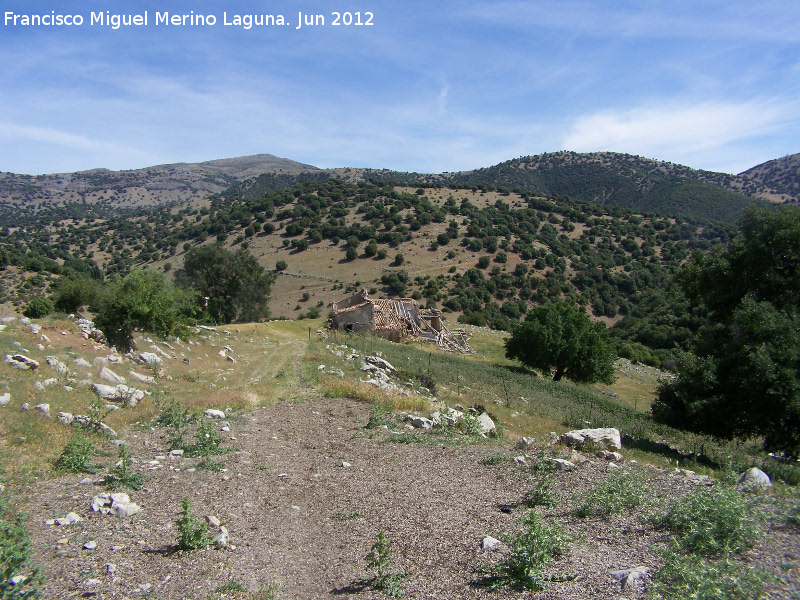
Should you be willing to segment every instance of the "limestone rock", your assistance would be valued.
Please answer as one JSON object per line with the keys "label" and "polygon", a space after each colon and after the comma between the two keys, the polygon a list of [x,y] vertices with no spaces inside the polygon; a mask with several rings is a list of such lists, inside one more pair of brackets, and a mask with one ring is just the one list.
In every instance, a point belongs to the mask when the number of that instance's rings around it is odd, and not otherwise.
{"label": "limestone rock", "polygon": [[581,449],[586,443],[591,444],[594,448],[615,451],[621,449],[621,441],[619,429],[611,428],[599,428],[597,429],[589,429],[575,430],[562,434],[560,441],[566,445]]}
{"label": "limestone rock", "polygon": [[487,413],[483,413],[477,417],[477,423],[479,424],[480,428],[479,432],[485,434],[489,434],[494,431],[496,431],[496,426],[491,418]]}
{"label": "limestone rock", "polygon": [[156,381],[154,377],[148,375],[144,375],[136,372],[132,370],[129,371],[130,376],[140,382],[150,384],[156,384]]}
{"label": "limestone rock", "polygon": [[59,423],[67,425],[71,424],[74,420],[74,416],[70,413],[66,412],[59,412],[57,419]]}
{"label": "limestone rock", "polygon": [[33,408],[37,409],[41,412],[47,417],[50,417],[50,405],[46,403],[42,403],[37,405],[36,404]]}
{"label": "limestone rock", "polygon": [[576,465],[568,460],[556,458],[546,458],[545,460],[552,464],[555,470],[563,471],[567,471],[575,469]]}
{"label": "limestone rock", "polygon": [[11,396],[10,398],[10,393],[7,392],[0,395],[0,406],[5,406],[9,404],[10,402]]}
{"label": "limestone rock", "polygon": [[103,367],[100,371],[98,376],[103,379],[115,385],[120,384],[125,384],[126,382],[125,378],[124,378],[110,370],[108,367]]}
{"label": "limestone rock", "polygon": [[142,362],[146,364],[154,364],[160,366],[163,362],[160,356],[151,352],[139,352],[139,357]]}
{"label": "limestone rock", "polygon": [[492,550],[499,547],[503,543],[495,538],[487,536],[482,539],[481,544],[481,548],[485,551]]}
{"label": "limestone rock", "polygon": [[91,506],[92,512],[99,512],[104,515],[113,514],[121,518],[127,517],[137,514],[142,509],[135,503],[131,502],[129,496],[124,493],[102,493],[92,499]]}
{"label": "limestone rock", "polygon": [[89,362],[84,359],[79,357],[72,362],[77,366],[83,368],[91,368],[92,366]]}
{"label": "limestone rock", "polygon": [[610,452],[606,450],[601,450],[596,453],[596,457],[597,456],[611,462],[618,462],[623,460],[622,454],[615,452]]}
{"label": "limestone rock", "polygon": [[522,450],[526,450],[532,447],[535,442],[534,438],[523,437],[519,441],[516,446],[516,448]]}
{"label": "limestone rock", "polygon": [[763,491],[773,487],[769,476],[765,473],[756,467],[752,467],[741,474],[737,481],[737,489],[744,491]]}
{"label": "limestone rock", "polygon": [[70,376],[70,372],[67,366],[62,362],[53,356],[47,356],[45,359],[48,365],[62,375],[66,376]]}
{"label": "limestone rock", "polygon": [[643,566],[637,566],[637,567],[609,572],[611,576],[620,581],[621,590],[624,591],[630,588],[644,586],[646,578],[650,572],[650,568]]}
{"label": "limestone rock", "polygon": [[415,428],[428,430],[432,428],[433,424],[433,421],[427,418],[423,417],[416,416],[411,418],[411,423]]}
{"label": "limestone rock", "polygon": [[208,418],[223,419],[227,418],[224,412],[220,410],[214,409],[209,409],[204,412],[204,415]]}

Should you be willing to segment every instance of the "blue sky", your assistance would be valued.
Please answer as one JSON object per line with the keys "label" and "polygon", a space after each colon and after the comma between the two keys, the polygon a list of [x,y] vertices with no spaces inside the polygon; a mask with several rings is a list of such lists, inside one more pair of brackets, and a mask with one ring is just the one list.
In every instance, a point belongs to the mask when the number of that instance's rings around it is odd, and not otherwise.
{"label": "blue sky", "polygon": [[[37,174],[94,168],[127,169],[173,162],[193,162],[265,152],[322,167],[368,167],[425,172],[455,171],[487,166],[519,156],[560,150],[625,152],[706,169],[736,173],[767,160],[800,151],[800,2],[660,1],[389,2],[382,0],[283,2],[87,1],[73,2],[4,0],[0,42],[0,171]],[[5,14],[51,14],[83,15],[83,26],[17,26],[5,23]],[[246,28],[223,25],[223,14],[282,14],[291,25]],[[148,13],[148,27],[90,26],[92,11],[126,15]],[[215,15],[216,26],[155,26],[156,13],[189,14]],[[373,12],[373,26],[332,26],[332,11]],[[326,26],[296,28],[299,13],[325,15]]]}

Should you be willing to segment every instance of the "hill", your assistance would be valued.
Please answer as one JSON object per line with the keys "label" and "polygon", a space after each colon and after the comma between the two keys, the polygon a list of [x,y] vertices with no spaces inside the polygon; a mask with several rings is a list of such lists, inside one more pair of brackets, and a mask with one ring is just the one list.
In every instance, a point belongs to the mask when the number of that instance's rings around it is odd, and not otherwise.
{"label": "hill", "polygon": [[790,202],[795,203],[800,202],[800,154],[793,154],[769,161],[756,166],[741,173],[738,177],[749,182],[754,182],[763,186],[768,190],[762,197],[775,202]]}
{"label": "hill", "polygon": [[253,178],[263,173],[295,173],[305,171],[314,171],[315,167],[267,154],[194,163],[176,163],[124,171],[112,171],[105,169],[94,169],[86,171],[32,176],[0,172],[0,201],[4,208],[23,208],[35,210],[43,205],[49,206],[74,203],[85,203],[111,210],[136,207],[190,202],[203,199],[210,194],[221,192],[240,181]]}

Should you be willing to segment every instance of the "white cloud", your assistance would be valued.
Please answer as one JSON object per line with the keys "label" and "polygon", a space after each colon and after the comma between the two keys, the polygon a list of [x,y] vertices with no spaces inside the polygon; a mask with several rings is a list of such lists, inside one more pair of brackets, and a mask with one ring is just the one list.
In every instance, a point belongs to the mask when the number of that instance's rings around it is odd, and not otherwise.
{"label": "white cloud", "polygon": [[[624,152],[659,158],[703,168],[713,168],[708,162],[709,153],[717,154],[714,159],[719,163],[721,155],[730,155],[733,146],[746,146],[761,138],[775,134],[796,120],[797,108],[791,104],[768,101],[733,103],[707,101],[695,104],[670,104],[649,105],[622,111],[604,111],[578,116],[563,139],[563,147],[578,152],[607,151]],[[731,156],[726,162],[729,169],[738,168]],[[716,164],[714,168],[722,168],[723,164]]]}

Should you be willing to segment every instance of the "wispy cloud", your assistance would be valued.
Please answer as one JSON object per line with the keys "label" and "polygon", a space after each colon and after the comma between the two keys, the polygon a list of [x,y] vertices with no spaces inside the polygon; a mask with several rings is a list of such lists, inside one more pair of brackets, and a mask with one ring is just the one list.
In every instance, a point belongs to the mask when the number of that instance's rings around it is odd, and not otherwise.
{"label": "wispy cloud", "polygon": [[679,162],[691,156],[695,162],[684,163],[695,166],[700,158],[704,164],[709,164],[709,155],[735,144],[745,143],[754,139],[773,134],[789,124],[797,125],[798,104],[792,102],[755,101],[738,103],[705,101],[697,103],[675,102],[648,105],[622,111],[616,110],[601,111],[577,117],[563,139],[565,149],[583,152],[606,150],[639,154]]}

